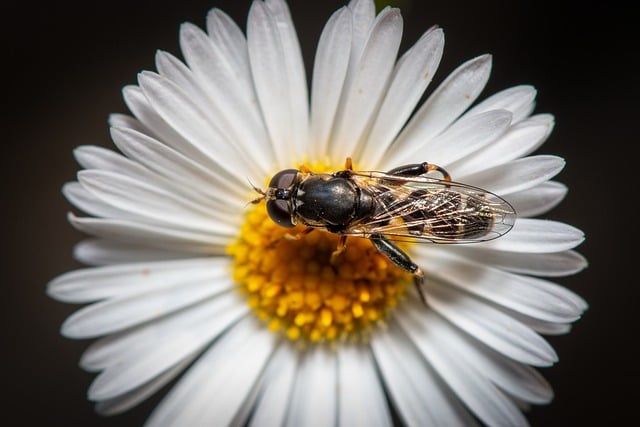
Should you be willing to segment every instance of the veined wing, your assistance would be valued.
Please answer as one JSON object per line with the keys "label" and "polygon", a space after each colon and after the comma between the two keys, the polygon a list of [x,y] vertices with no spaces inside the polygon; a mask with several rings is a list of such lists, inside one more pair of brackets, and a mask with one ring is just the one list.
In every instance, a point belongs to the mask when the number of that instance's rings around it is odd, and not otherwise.
{"label": "veined wing", "polygon": [[380,172],[354,172],[352,178],[361,188],[365,188],[374,195],[377,205],[375,214],[350,226],[346,234],[367,237],[382,235],[393,240],[424,240],[436,243],[465,243],[492,240],[505,234],[512,228],[516,218],[515,210],[507,201],[488,191],[461,183],[442,180],[424,176],[410,177],[390,175]]}

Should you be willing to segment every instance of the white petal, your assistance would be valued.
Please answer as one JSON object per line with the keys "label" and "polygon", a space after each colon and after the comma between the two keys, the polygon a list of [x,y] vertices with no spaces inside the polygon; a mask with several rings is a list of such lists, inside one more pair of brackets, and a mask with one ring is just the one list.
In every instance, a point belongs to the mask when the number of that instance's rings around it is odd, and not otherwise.
{"label": "white petal", "polygon": [[92,338],[112,333],[153,320],[231,289],[234,283],[227,279],[219,277],[212,279],[197,280],[193,279],[184,279],[176,283],[165,284],[157,289],[142,293],[133,293],[120,297],[96,303],[78,310],[66,319],[62,326],[61,331],[63,335],[73,338]]}
{"label": "white petal", "polygon": [[116,369],[126,363],[133,363],[140,358],[156,351],[167,345],[174,339],[183,341],[191,339],[190,343],[202,342],[200,335],[208,337],[210,333],[218,334],[230,327],[241,317],[248,313],[249,309],[242,297],[235,292],[226,292],[217,296],[193,305],[187,309],[176,312],[147,323],[96,340],[87,348],[80,361],[81,367],[88,371],[100,371],[106,369]]}
{"label": "white petal", "polygon": [[[258,378],[245,397],[242,403],[238,408],[232,420],[229,421],[228,426],[247,426],[248,421],[253,414],[253,410],[261,388],[264,382],[264,368],[263,371]],[[270,358],[270,361],[273,357],[273,354]]]}
{"label": "white petal", "polygon": [[191,97],[167,78],[151,72],[143,72],[138,75],[139,84],[150,104],[166,122],[192,146],[190,150],[194,155],[185,152],[189,157],[200,160],[203,165],[209,167],[212,173],[219,173],[219,179],[223,179],[242,188],[245,184],[237,173],[247,161],[236,148],[219,129],[217,123],[219,119],[211,110],[210,106],[198,103],[198,99]]}
{"label": "white petal", "polygon": [[353,18],[353,38],[351,50],[352,61],[354,61],[349,68],[353,68],[355,61],[358,61],[363,50],[376,16],[375,5],[373,0],[351,0],[347,7],[351,10]]}
{"label": "white petal", "polygon": [[176,377],[195,359],[196,355],[185,359],[152,380],[126,393],[117,396],[111,399],[106,399],[98,402],[95,406],[96,412],[102,415],[116,415],[124,412],[136,406],[155,393]]}
{"label": "white petal", "polygon": [[360,426],[391,426],[392,422],[388,407],[371,352],[368,348],[358,344],[354,345],[343,344],[337,349],[338,363],[338,425],[343,427]]}
{"label": "white petal", "polygon": [[210,425],[213,419],[218,425],[227,425],[233,418],[254,385],[275,348],[275,336],[251,317],[245,319],[229,331],[204,354],[169,393],[151,415],[147,422],[149,426],[168,425],[201,426]]}
{"label": "white petal", "polygon": [[[149,147],[153,140],[149,137],[132,130],[111,130],[117,145],[126,152],[142,160],[158,173],[148,169],[138,162],[127,158],[116,152],[99,147],[89,146],[78,147],[74,152],[80,164],[86,168],[101,170],[89,172],[83,171],[78,175],[89,174],[102,174],[113,171],[114,175],[107,173],[107,177],[113,176],[126,177],[136,181],[149,182],[187,198],[197,205],[210,204],[206,216],[224,223],[238,223],[236,212],[244,206],[248,197],[248,184],[244,190],[236,186],[225,189],[226,197],[214,204],[215,196],[204,197],[191,190],[191,186],[198,182],[193,175],[189,176],[188,171],[193,169],[207,176],[209,183],[201,182],[203,188],[211,188],[215,185],[222,186],[221,182],[196,164],[158,143]],[[135,220],[141,218],[131,212],[109,205],[73,182],[63,188],[64,195],[77,207],[94,216]],[[180,178],[161,176],[182,165],[183,169],[178,169],[185,177],[192,180],[178,185]],[[107,178],[103,185],[115,187],[119,181],[110,182]],[[162,161],[162,155],[170,156],[169,161]],[[160,154],[153,152],[154,147]],[[235,215],[228,215],[231,211]]]}
{"label": "white petal", "polygon": [[371,346],[391,401],[404,424],[410,426],[475,426],[476,422],[441,378],[420,354],[395,321],[391,321],[388,331],[381,331],[372,338]]}
{"label": "white petal", "polygon": [[537,319],[531,318],[514,312],[510,314],[511,316],[540,334],[549,335],[560,335],[568,333],[571,329],[572,325],[571,323],[561,324],[563,323],[548,322]]}
{"label": "white petal", "polygon": [[505,110],[495,110],[461,119],[457,121],[441,134],[435,137],[427,144],[415,147],[415,150],[406,152],[404,157],[392,157],[385,160],[385,164],[394,164],[399,165],[427,161],[438,165],[442,165],[448,169],[448,165],[464,156],[476,151],[501,137],[507,130],[511,122],[511,113]]}
{"label": "white petal", "polygon": [[338,403],[337,398],[338,393],[337,378],[337,358],[334,352],[320,346],[312,346],[303,355],[299,368],[294,389],[289,406],[289,412],[286,419],[286,427],[297,427],[312,424],[317,427],[328,426],[335,426],[337,422]]}
{"label": "white petal", "polygon": [[477,248],[516,252],[547,253],[559,252],[572,249],[580,244],[584,241],[584,235],[582,231],[565,223],[549,220],[523,218],[519,218],[515,223],[511,231],[498,239],[486,242],[476,244]]}
{"label": "white petal", "polygon": [[103,201],[90,192],[77,182],[70,182],[64,184],[62,191],[66,199],[77,208],[90,215],[98,217],[128,219],[132,220],[136,217]]}
{"label": "white petal", "polygon": [[459,348],[449,349],[450,337],[441,330],[443,324],[431,310],[424,309],[420,312],[404,312],[396,317],[398,322],[410,337],[422,354],[434,368],[438,374],[473,413],[484,423],[488,425],[507,425],[511,426],[526,425],[526,420],[512,401],[495,387],[487,377],[487,373],[478,371],[476,365],[467,361]]}
{"label": "white petal", "polygon": [[379,165],[382,157],[416,106],[422,95],[431,81],[440,62],[444,45],[444,34],[440,28],[428,30],[397,62],[392,79],[381,107],[374,122],[367,142],[364,146],[359,158],[362,163],[371,167]]}
{"label": "white petal", "polygon": [[577,252],[570,250],[558,252],[546,253],[534,253],[502,251],[489,249],[472,245],[458,245],[455,247],[448,247],[447,249],[477,262],[493,266],[516,273],[539,276],[558,277],[574,274],[586,268],[587,262],[585,258]]}
{"label": "white petal", "polygon": [[62,301],[76,303],[85,303],[125,295],[137,294],[160,288],[174,285],[182,282],[219,279],[228,274],[229,260],[225,258],[218,257],[214,258],[198,258],[182,260],[135,263],[81,269],[68,272],[57,277],[48,284],[47,293],[52,297]]}
{"label": "white petal", "polygon": [[289,342],[282,342],[269,362],[265,372],[259,397],[254,408],[253,413],[249,422],[249,427],[259,427],[267,425],[283,425],[292,396],[291,396],[298,369],[299,357],[299,351],[291,346]]}
{"label": "white petal", "polygon": [[352,18],[350,9],[343,7],[334,13],[329,19],[324,28],[319,40],[314,62],[311,96],[311,138],[314,157],[318,159],[324,159],[327,155],[327,149],[346,75],[349,63],[352,34]]}
{"label": "white petal", "polygon": [[[117,264],[121,264],[156,261],[166,261],[187,258],[192,258],[192,254],[185,253],[175,250],[164,250],[149,248],[142,246],[132,245],[104,239],[94,239],[90,238],[82,241],[75,245],[73,255],[75,259],[84,264],[97,266]],[[225,254],[222,249],[218,255]]]}
{"label": "white petal", "polygon": [[456,177],[461,182],[479,187],[502,196],[535,187],[540,184],[552,178],[564,168],[565,162],[562,158],[551,155],[536,155],[519,159],[469,175]]}
{"label": "white petal", "polygon": [[450,251],[440,250],[429,250],[428,255],[423,251],[423,256],[414,258],[429,275],[445,281],[469,293],[488,300],[493,303],[535,318],[552,322],[565,323],[577,320],[582,313],[581,307],[573,303],[575,299],[568,290],[550,282],[528,276],[505,272],[501,270],[467,260],[458,256],[453,256]]}
{"label": "white petal", "polygon": [[109,114],[108,122],[110,127],[116,127],[130,129],[142,133],[146,135],[153,135],[153,133],[136,118],[128,115],[116,113]]}
{"label": "white petal", "polygon": [[444,285],[432,279],[427,282],[427,298],[429,306],[459,328],[495,350],[519,362],[536,366],[549,366],[558,360],[554,350],[543,338],[521,323],[509,316],[485,303],[454,289],[450,286]]}
{"label": "white petal", "polygon": [[464,157],[448,166],[448,171],[455,176],[464,176],[514,160],[530,153],[544,143],[554,126],[553,115],[541,115],[529,118],[510,127],[506,133],[492,143],[473,153]]}
{"label": "white petal", "polygon": [[153,248],[171,250],[177,250],[194,254],[219,254],[222,247],[226,246],[231,240],[231,236],[197,233],[171,229],[164,226],[150,225],[146,223],[128,220],[78,217],[69,212],[68,220],[75,228],[83,232],[94,236],[130,244],[146,246]]}
{"label": "white petal", "polygon": [[129,159],[117,152],[97,146],[84,145],[74,149],[74,155],[79,164],[86,169],[95,169],[114,172],[131,177],[141,179],[155,180],[156,175],[138,163]]}
{"label": "white petal", "polygon": [[[216,42],[196,26],[188,23],[181,26],[180,37],[181,49],[197,83],[197,87],[206,101],[204,105],[208,106],[221,134],[243,153],[241,158],[248,159],[253,154],[255,164],[262,174],[270,173],[269,167],[273,164],[273,154],[269,144],[265,144],[267,136],[259,109],[255,103],[255,93],[248,75],[249,71],[246,64],[228,55],[228,49]],[[235,54],[240,57],[246,56],[246,45]]]}
{"label": "white petal", "polygon": [[546,181],[536,187],[509,194],[504,198],[513,206],[519,217],[530,217],[540,215],[549,211],[558,205],[564,198],[569,190],[564,184],[553,181]]}
{"label": "white petal", "polygon": [[[293,26],[291,22],[282,21],[283,15],[275,16],[271,8],[261,1],[254,1],[250,9],[247,26],[247,36],[249,57],[253,79],[260,107],[274,148],[277,167],[290,166],[305,153],[298,153],[299,149],[300,123],[294,124],[295,120],[302,121],[306,129],[308,119],[306,104],[302,112],[294,111],[303,102],[299,99],[303,96],[306,103],[306,89],[300,88],[300,79],[298,66],[301,62],[300,58],[293,59],[294,55],[300,56],[299,49],[288,53],[284,48],[291,48],[294,43],[287,37],[291,36],[290,29],[280,30],[279,25]],[[296,86],[290,87],[291,79]],[[282,40],[286,33],[287,40]],[[303,141],[307,139],[305,134]]]}
{"label": "white petal", "polygon": [[504,109],[510,111],[513,116],[513,123],[517,123],[526,118],[534,108],[536,95],[536,89],[528,85],[521,85],[506,89],[496,93],[473,107],[465,114],[473,115],[492,110],[499,109]]}
{"label": "white petal", "polygon": [[227,59],[235,70],[239,77],[246,85],[251,86],[251,77],[250,73],[246,39],[240,27],[223,11],[216,8],[212,8],[207,15],[206,22],[207,33],[217,47],[222,50],[222,55]]}
{"label": "white petal", "polygon": [[[207,106],[207,109],[214,107],[201,83],[194,74],[190,68],[177,58],[167,52],[157,51],[155,59],[156,67],[160,75],[169,80],[183,91],[185,95],[192,99],[197,100],[195,103],[202,106]],[[181,37],[185,27],[194,27],[189,24],[183,24],[181,28]],[[202,32],[198,28],[197,31]]]}
{"label": "white petal", "polygon": [[297,35],[287,3],[283,0],[264,0],[269,9],[279,31],[279,37],[284,55],[285,74],[288,89],[291,115],[290,122],[292,137],[297,142],[299,149],[302,153],[308,153],[309,129],[309,106],[305,67],[303,62],[302,55]]}
{"label": "white petal", "polygon": [[164,177],[163,186],[171,189],[178,194],[182,194],[199,203],[214,208],[209,212],[214,215],[221,211],[232,211],[240,209],[246,204],[245,195],[238,186],[228,186],[227,182],[219,179],[207,169],[178,152],[156,140],[133,130],[118,128],[111,128],[111,134],[114,141],[120,150],[129,157],[136,160],[151,170]]}
{"label": "white petal", "polygon": [[387,8],[377,16],[358,62],[353,67],[351,76],[344,87],[329,148],[334,162],[342,162],[346,157],[354,155],[358,158],[360,147],[366,140],[369,128],[375,118],[375,113],[379,108],[391,75],[401,40],[403,21],[398,9]]}
{"label": "white petal", "polygon": [[211,314],[215,313],[218,318],[209,318],[210,323],[197,325],[191,324],[189,329],[185,329],[182,333],[176,333],[170,336],[156,336],[155,342],[145,349],[138,349],[137,357],[120,357],[119,363],[107,366],[93,381],[88,391],[88,397],[92,400],[110,399],[139,387],[186,359],[191,359],[194,354],[198,354],[223,331],[227,328],[231,321],[236,321],[246,310],[239,303],[235,295],[224,295],[216,299],[220,304],[210,307]]}
{"label": "white petal", "polygon": [[501,389],[523,401],[538,404],[548,403],[554,397],[550,386],[537,371],[530,367],[509,359],[472,339],[441,318],[430,313],[424,314],[425,308],[415,300],[410,309],[412,318],[427,322],[421,333],[414,333],[413,337],[419,341],[433,338],[436,334],[436,341],[440,343],[442,354],[455,353],[463,361],[476,370],[476,372],[484,376]]}
{"label": "white petal", "polygon": [[421,147],[444,130],[460,116],[475,100],[488,80],[491,67],[491,55],[484,55],[464,63],[453,72],[447,78],[429,97],[414,115],[398,137],[391,148],[387,157],[389,164],[396,166],[401,163],[394,163],[396,159],[404,158],[417,147]]}
{"label": "white petal", "polygon": [[[226,105],[238,111],[243,111],[248,115],[247,119],[253,126],[260,122],[257,108],[248,108],[254,95],[250,79],[247,46],[243,36],[238,37],[235,31],[235,24],[219,10],[210,12],[207,18],[207,26],[213,33],[208,35],[198,27],[189,23],[182,24],[180,31],[180,46],[186,62],[196,78],[205,94],[209,96],[214,104],[218,102],[217,97],[222,97],[222,101],[219,106]],[[225,84],[229,90],[224,93]],[[231,49],[236,50],[232,54]]]}
{"label": "white petal", "polygon": [[126,105],[133,114],[151,133],[145,133],[163,142],[192,159],[200,162],[206,165],[207,162],[198,149],[181,135],[166,122],[151,105],[139,86],[128,85],[123,90],[123,95]]}
{"label": "white petal", "polygon": [[191,69],[180,60],[170,53],[160,50],[156,51],[155,60],[156,69],[160,75],[170,80],[192,96],[198,97],[204,100],[201,87],[198,91],[198,84],[196,81]]}
{"label": "white petal", "polygon": [[93,170],[85,170],[78,173],[78,178],[83,187],[100,199],[112,206],[132,214],[124,219],[134,219],[138,218],[143,221],[147,220],[151,224],[162,224],[173,228],[205,233],[211,233],[231,236],[238,230],[238,224],[221,222],[221,217],[231,221],[233,216],[229,214],[216,218],[212,215],[210,210],[180,195],[158,186],[150,181],[142,181],[112,172]]}

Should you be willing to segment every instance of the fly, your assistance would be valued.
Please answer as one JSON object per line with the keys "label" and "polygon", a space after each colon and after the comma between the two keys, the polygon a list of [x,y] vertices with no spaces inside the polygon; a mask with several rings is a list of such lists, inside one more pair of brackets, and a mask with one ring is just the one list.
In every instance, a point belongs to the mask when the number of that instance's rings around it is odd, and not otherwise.
{"label": "fly", "polygon": [[[251,202],[257,203],[264,199],[268,214],[273,221],[283,227],[293,227],[298,224],[307,225],[303,235],[317,228],[340,235],[338,246],[332,258],[344,251],[347,236],[365,237],[395,265],[412,274],[420,297],[425,305],[424,272],[394,241],[411,241],[455,244],[488,241],[504,235],[512,228],[516,217],[513,207],[501,197],[483,189],[452,181],[450,176],[443,168],[426,162],[401,166],[386,172],[352,170],[351,158],[347,158],[345,169],[332,173],[314,173],[306,168],[282,170],[273,176],[266,191],[253,187],[261,196]],[[426,175],[431,171],[442,174],[442,180]]]}

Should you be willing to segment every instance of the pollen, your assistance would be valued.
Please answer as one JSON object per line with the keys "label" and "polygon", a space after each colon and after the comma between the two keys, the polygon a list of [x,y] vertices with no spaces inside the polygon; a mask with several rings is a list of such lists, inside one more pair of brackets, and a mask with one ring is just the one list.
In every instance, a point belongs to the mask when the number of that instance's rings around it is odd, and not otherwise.
{"label": "pollen", "polygon": [[299,225],[293,228],[283,228],[273,222],[266,213],[264,203],[249,206],[239,237],[227,247],[227,253],[233,258],[233,278],[240,292],[245,296],[248,305],[270,330],[294,341],[311,343],[332,342],[338,340],[366,340],[374,327],[381,325],[403,296],[407,285],[411,280],[411,276],[393,265],[383,254],[379,253],[368,239],[353,237],[347,238],[345,250],[336,256],[331,257],[338,246],[338,236],[320,229],[305,234],[306,227]]}

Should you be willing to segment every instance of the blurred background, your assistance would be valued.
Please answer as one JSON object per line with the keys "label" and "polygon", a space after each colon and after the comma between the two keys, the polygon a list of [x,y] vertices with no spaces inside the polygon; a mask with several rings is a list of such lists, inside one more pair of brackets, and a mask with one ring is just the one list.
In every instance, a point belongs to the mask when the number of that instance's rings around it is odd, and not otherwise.
{"label": "blurred background", "polygon": [[[533,408],[528,416],[532,424],[547,426],[625,424],[636,412],[639,351],[636,346],[639,330],[636,315],[640,294],[636,275],[632,271],[637,231],[633,206],[637,188],[638,68],[637,38],[630,25],[632,13],[615,1],[588,6],[586,2],[470,0],[452,2],[407,0],[394,2],[402,7],[405,24],[403,51],[434,23],[444,28],[447,41],[444,56],[431,89],[463,61],[484,53],[494,54],[492,77],[483,96],[517,84],[532,84],[538,88],[538,111],[556,115],[556,130],[539,152],[564,156],[568,164],[557,178],[571,188],[564,202],[545,217],[567,222],[584,230],[588,240],[578,249],[589,259],[590,267],[578,275],[557,280],[586,298],[591,307],[569,335],[549,338],[560,356],[559,364],[541,371],[554,387],[557,396],[551,405]],[[127,112],[119,92],[124,85],[135,83],[138,71],[153,68],[156,48],[178,55],[178,27],[185,20],[204,27],[206,12],[215,5],[228,13],[244,28],[249,0],[213,0],[149,1],[100,0],[81,3],[61,1],[8,2],[2,6],[3,75],[2,100],[2,200],[3,254],[1,258],[3,341],[3,389],[6,419],[17,419],[21,425],[139,426],[162,396],[156,396],[127,414],[102,419],[84,397],[93,376],[78,369],[77,362],[88,342],[67,340],[58,335],[61,322],[78,307],[53,301],[45,295],[46,283],[57,275],[80,266],[71,258],[72,246],[83,237],[68,224],[65,216],[70,207],[59,191],[64,182],[73,180],[78,167],[72,157],[72,148],[83,143],[110,146],[106,116],[113,112]],[[292,1],[290,5],[309,71],[323,23],[343,1]]]}

